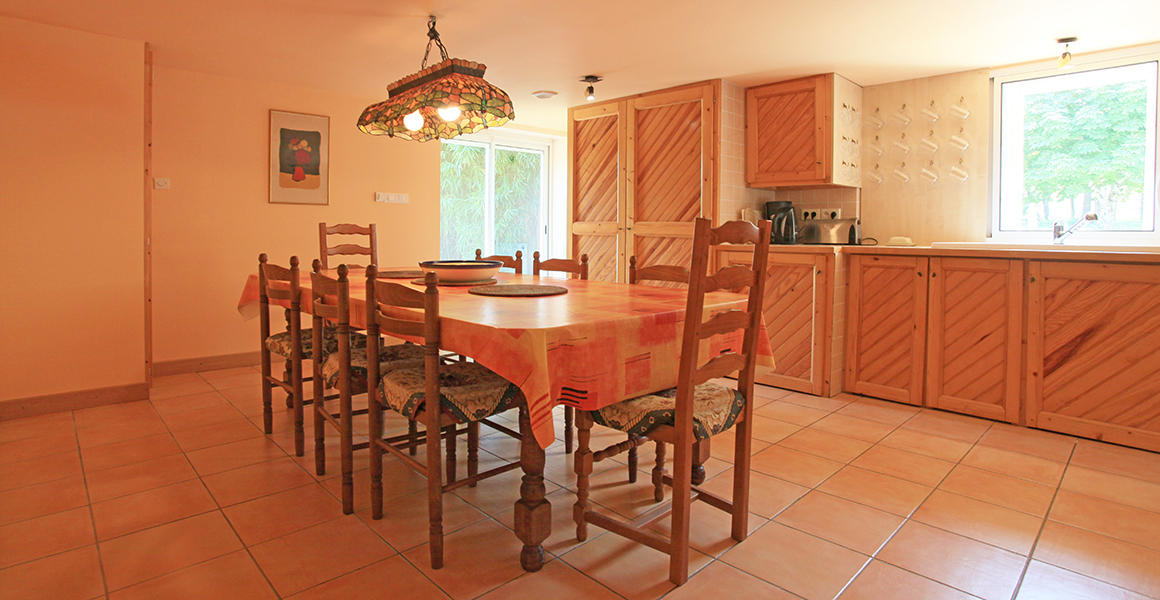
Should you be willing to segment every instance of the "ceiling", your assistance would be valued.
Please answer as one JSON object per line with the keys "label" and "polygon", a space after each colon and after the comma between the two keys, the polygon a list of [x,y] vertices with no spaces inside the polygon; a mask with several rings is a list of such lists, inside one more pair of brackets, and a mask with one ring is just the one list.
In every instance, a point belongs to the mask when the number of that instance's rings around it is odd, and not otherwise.
{"label": "ceiling", "polygon": [[[1055,38],[1077,36],[1073,54],[1160,41],[1160,3],[1155,0],[816,0],[591,0],[583,3],[546,0],[99,0],[0,0],[0,15],[150,43],[159,66],[294,85],[379,100],[386,98],[386,85],[419,69],[426,43],[426,15],[437,15],[439,32],[451,56],[487,64],[486,78],[512,95],[519,125],[564,131],[567,107],[584,103],[582,77],[592,73],[606,79],[595,86],[599,98],[610,98],[719,77],[746,86],[833,70],[864,86],[977,68],[994,67],[1045,59],[1060,54]],[[530,93],[544,89],[560,92],[554,99],[538,100]]]}

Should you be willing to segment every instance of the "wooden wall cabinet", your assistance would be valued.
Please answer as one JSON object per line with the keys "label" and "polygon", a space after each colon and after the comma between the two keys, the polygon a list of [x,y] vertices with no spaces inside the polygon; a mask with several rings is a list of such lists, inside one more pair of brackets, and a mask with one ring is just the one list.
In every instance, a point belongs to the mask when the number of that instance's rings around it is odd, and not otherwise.
{"label": "wooden wall cabinet", "polygon": [[570,249],[573,257],[589,254],[591,280],[626,281],[628,257],[636,254],[640,265],[664,264],[689,266],[694,218],[716,215],[717,163],[720,81],[712,81],[569,109],[569,191]]}
{"label": "wooden wall cabinet", "polygon": [[[771,252],[768,260],[764,314],[775,364],[773,369],[759,368],[756,382],[819,396],[829,396],[832,332],[833,283],[835,267],[835,254]],[[752,264],[752,250],[720,250],[719,265]]]}
{"label": "wooden wall cabinet", "polygon": [[832,185],[854,187],[861,187],[861,132],[862,96],[861,87],[834,73],[830,73],[750,88],[746,91],[746,172],[749,186],[767,188]]}
{"label": "wooden wall cabinet", "polygon": [[1031,261],[1029,268],[1028,336],[1026,421],[1031,426],[1160,452],[1160,269],[1153,265]]}

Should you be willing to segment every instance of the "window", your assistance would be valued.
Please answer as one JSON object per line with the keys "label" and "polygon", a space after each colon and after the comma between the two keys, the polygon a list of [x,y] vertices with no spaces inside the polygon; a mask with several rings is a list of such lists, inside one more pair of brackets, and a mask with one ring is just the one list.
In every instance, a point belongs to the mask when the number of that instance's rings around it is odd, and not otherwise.
{"label": "window", "polygon": [[441,170],[440,255],[442,259],[474,258],[476,249],[482,249],[484,257],[495,254],[514,256],[517,250],[524,253],[524,273],[530,273],[533,251],[547,252],[548,236],[550,143],[482,137],[477,135],[469,139],[460,138],[442,141]]}
{"label": "window", "polygon": [[992,239],[1050,242],[1053,224],[1058,221],[1067,227],[1094,211],[1098,220],[1084,222],[1070,243],[1131,244],[1160,244],[1157,228],[1157,86],[1160,47],[1154,46],[1076,58],[1073,70],[1059,71],[1052,65],[993,72],[996,142],[991,229]]}

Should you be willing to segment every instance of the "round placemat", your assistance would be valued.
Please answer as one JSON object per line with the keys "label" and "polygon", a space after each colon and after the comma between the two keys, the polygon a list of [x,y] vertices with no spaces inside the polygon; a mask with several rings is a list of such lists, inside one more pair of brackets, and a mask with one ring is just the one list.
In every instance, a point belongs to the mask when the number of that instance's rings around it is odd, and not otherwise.
{"label": "round placemat", "polygon": [[568,293],[568,289],[564,287],[547,285],[503,284],[501,285],[483,286],[469,289],[468,293],[479,295],[492,296],[523,297],[548,296],[564,294]]}
{"label": "round placemat", "polygon": [[[494,278],[483,280],[458,282],[454,281],[441,281],[437,284],[440,286],[489,286],[494,284],[498,281]],[[421,278],[412,280],[411,283],[419,285],[425,285],[425,280]]]}
{"label": "round placemat", "polygon": [[424,272],[420,270],[389,270],[378,272],[377,278],[394,279],[402,279],[421,278],[424,276]]}

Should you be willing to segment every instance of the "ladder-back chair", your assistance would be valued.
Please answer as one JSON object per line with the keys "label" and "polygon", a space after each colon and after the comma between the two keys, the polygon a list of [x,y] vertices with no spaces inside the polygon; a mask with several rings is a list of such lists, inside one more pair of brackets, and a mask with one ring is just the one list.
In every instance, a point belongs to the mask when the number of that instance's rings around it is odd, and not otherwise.
{"label": "ladder-back chair", "polygon": [[476,249],[475,254],[476,260],[490,260],[499,261],[503,263],[501,268],[509,268],[513,269],[515,274],[522,274],[523,264],[523,255],[522,251],[517,250],[514,256],[498,255],[483,257],[481,249]]}
{"label": "ladder-back chair", "polygon": [[[330,269],[329,256],[346,255],[367,256],[368,265],[378,265],[377,226],[373,223],[365,227],[352,224],[340,224],[328,226],[325,222],[320,222],[319,227],[320,261],[323,269]],[[332,235],[339,235],[348,236],[359,235],[367,237],[367,246],[362,246],[345,240],[341,243],[332,246],[327,238]]]}
{"label": "ladder-back chair", "polygon": [[[556,272],[563,272],[575,275],[582,280],[587,280],[589,275],[588,254],[582,254],[579,260],[571,259],[548,259],[541,261],[540,254],[537,250],[533,255],[533,275],[540,276],[543,271]],[[573,437],[574,407],[565,404],[564,411],[564,423],[565,449],[566,453],[573,453]]]}

